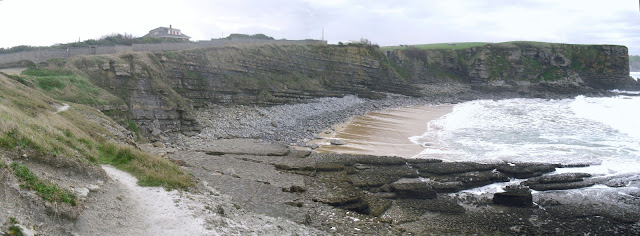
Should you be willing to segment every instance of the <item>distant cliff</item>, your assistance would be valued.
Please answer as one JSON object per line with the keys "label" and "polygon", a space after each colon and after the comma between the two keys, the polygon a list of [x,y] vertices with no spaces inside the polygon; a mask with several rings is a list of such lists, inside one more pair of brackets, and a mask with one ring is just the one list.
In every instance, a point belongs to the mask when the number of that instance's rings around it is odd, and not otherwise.
{"label": "distant cliff", "polygon": [[414,83],[435,83],[450,80],[458,81],[472,85],[478,88],[516,90],[542,90],[569,94],[586,92],[592,90],[622,88],[637,86],[629,79],[628,52],[626,47],[609,45],[578,45],[520,42],[491,44],[484,46],[458,50],[445,49],[429,50],[413,49],[389,51],[387,55],[399,69],[404,78]]}
{"label": "distant cliff", "polygon": [[[148,53],[130,53],[115,55],[85,56],[69,58],[60,66],[71,67],[74,71],[87,77],[95,84],[118,96],[127,103],[127,107],[103,105],[98,108],[110,114],[125,114],[144,128],[142,132],[155,133],[178,131],[189,133],[199,132],[199,127],[191,114],[192,109],[213,104],[269,105],[299,102],[312,98],[352,94],[367,98],[382,98],[387,92],[411,96],[447,96],[446,92],[434,95],[436,90],[446,90],[448,85],[464,86],[468,91],[479,93],[500,91],[515,92],[524,96],[537,92],[575,95],[611,89],[637,86],[629,76],[629,64],[626,47],[605,45],[591,46],[556,44],[504,43],[458,50],[405,50],[383,51],[376,46],[300,45],[274,45],[218,47],[180,51],[167,51]],[[438,89],[425,90],[424,86],[434,86]]]}
{"label": "distant cliff", "polygon": [[629,59],[629,63],[630,71],[633,72],[640,72],[640,56],[636,55],[634,56],[630,56]]}

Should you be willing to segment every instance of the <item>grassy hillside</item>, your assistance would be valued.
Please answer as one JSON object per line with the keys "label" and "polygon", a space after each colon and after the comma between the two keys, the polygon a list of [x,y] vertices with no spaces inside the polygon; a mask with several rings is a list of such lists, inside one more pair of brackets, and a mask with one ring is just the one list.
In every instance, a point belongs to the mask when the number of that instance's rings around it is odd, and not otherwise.
{"label": "grassy hillside", "polygon": [[[90,106],[75,103],[71,101],[86,101],[83,95],[97,100],[113,98],[71,74],[61,75],[61,71],[28,70],[21,76],[0,74],[0,160],[3,164],[0,168],[10,169],[23,183],[24,188],[34,190],[46,200],[55,200],[49,192],[54,191],[66,192],[62,189],[50,190],[57,187],[56,181],[44,179],[29,171],[29,164],[38,163],[50,166],[75,166],[84,170],[83,166],[93,166],[103,163],[112,164],[138,177],[141,185],[160,186],[171,188],[185,188],[192,185],[192,180],[174,164],[164,159],[144,153],[128,145],[122,144],[124,140],[114,130],[118,125],[109,118]],[[68,103],[69,109],[59,109]]]}

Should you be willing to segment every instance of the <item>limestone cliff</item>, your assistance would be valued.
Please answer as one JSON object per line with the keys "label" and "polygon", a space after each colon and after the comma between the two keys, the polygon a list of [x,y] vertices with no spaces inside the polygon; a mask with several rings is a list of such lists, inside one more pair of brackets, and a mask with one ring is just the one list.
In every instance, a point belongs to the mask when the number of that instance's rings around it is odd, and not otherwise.
{"label": "limestone cliff", "polygon": [[161,137],[163,132],[181,132],[192,134],[199,131],[200,127],[191,114],[192,109],[215,104],[268,105],[300,102],[305,99],[352,94],[367,98],[381,98],[386,92],[414,96],[434,95],[421,89],[425,85],[460,84],[479,92],[496,91],[518,92],[524,95],[537,91],[561,94],[578,94],[616,88],[629,88],[637,85],[629,76],[627,48],[623,46],[599,45],[577,45],[534,43],[503,43],[458,50],[421,50],[415,49],[384,51],[374,46],[310,45],[275,45],[215,47],[204,49],[76,57],[67,60],[66,67],[71,66],[78,73],[85,74],[92,82],[116,95],[125,101],[128,107],[101,105],[100,109],[114,115],[126,115],[143,127],[142,131]]}
{"label": "limestone cliff", "polygon": [[415,83],[435,83],[452,80],[473,85],[477,88],[496,90],[517,90],[525,92],[531,90],[541,90],[560,93],[574,94],[603,89],[625,88],[636,86],[629,78],[628,55],[627,48],[623,46],[603,45],[578,45],[523,42],[511,42],[513,43],[490,44],[484,46],[458,50],[445,49],[423,50],[415,49],[388,51],[387,56],[396,65],[399,72],[409,81]]}

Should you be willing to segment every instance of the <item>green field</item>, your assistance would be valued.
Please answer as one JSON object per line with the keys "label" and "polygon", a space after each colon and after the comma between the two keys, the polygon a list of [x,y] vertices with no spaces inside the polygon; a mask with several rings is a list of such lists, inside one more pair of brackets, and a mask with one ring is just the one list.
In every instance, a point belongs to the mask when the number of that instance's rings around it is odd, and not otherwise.
{"label": "green field", "polygon": [[422,49],[447,49],[458,50],[470,48],[475,47],[482,47],[487,45],[504,46],[515,46],[515,44],[527,44],[535,46],[546,46],[552,44],[547,42],[527,41],[512,41],[508,42],[493,43],[485,42],[465,42],[445,43],[423,44],[410,45],[396,46],[385,46],[381,48],[384,50],[391,50]]}

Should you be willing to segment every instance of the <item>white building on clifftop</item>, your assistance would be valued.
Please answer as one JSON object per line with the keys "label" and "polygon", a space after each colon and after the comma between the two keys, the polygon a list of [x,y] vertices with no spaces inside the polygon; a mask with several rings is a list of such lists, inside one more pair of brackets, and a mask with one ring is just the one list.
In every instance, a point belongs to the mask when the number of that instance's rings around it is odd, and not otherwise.
{"label": "white building on clifftop", "polygon": [[191,38],[189,36],[182,34],[180,30],[175,28],[174,27],[173,29],[171,24],[169,28],[165,27],[160,27],[152,30],[147,34],[143,37],[165,38],[177,39],[181,39],[185,41],[187,41]]}

